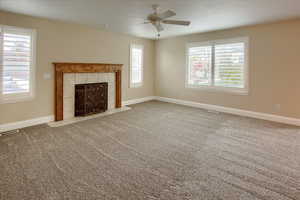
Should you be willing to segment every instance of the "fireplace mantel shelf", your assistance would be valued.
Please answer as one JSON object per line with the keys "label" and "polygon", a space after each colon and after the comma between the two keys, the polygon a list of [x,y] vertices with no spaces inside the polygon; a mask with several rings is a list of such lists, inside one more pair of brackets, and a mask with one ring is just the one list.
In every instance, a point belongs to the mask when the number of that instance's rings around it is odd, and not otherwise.
{"label": "fireplace mantel shelf", "polygon": [[55,71],[57,71],[67,73],[87,73],[98,72],[109,73],[114,72],[121,71],[123,65],[121,64],[116,64],[98,63],[55,63],[57,62],[53,63],[55,67]]}
{"label": "fireplace mantel shelf", "polygon": [[55,121],[60,121],[64,119],[63,114],[63,78],[64,73],[115,73],[116,97],[116,103],[115,107],[117,108],[121,108],[121,101],[122,103],[121,96],[121,76],[122,64],[118,64],[96,63],[73,63],[59,62],[55,62],[54,64],[53,62],[55,69]]}

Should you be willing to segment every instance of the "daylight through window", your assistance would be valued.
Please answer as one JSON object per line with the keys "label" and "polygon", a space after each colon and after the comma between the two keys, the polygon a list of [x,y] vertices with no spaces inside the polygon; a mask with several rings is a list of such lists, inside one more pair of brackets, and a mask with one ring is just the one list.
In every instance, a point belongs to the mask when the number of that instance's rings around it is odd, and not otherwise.
{"label": "daylight through window", "polygon": [[247,54],[248,42],[247,38],[241,38],[237,39],[234,39],[218,41],[214,41],[205,43],[191,43],[187,45],[187,87],[194,88],[218,89],[223,90],[243,92],[247,92],[248,87],[247,78]]}

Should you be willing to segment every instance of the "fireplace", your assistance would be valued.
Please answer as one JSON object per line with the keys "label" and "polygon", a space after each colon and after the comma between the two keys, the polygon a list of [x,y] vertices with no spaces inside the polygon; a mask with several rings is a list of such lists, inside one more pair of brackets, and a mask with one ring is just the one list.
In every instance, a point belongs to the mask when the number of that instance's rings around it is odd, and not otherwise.
{"label": "fireplace", "polygon": [[[112,86],[112,81],[109,81],[108,86],[108,100],[108,109],[112,103],[112,97],[114,98],[113,103],[115,108],[122,108],[122,99],[121,90],[122,86],[121,82],[121,76],[122,64],[116,64],[94,63],[53,63],[55,68],[55,121],[61,121],[75,116],[75,111],[71,112],[74,107],[74,102],[70,95],[74,90],[72,86],[75,80],[76,84],[83,84],[99,82],[106,82],[100,74],[110,75],[109,76],[113,75],[114,79],[114,88],[112,89],[109,87]],[[64,85],[67,80],[70,81],[68,86]],[[67,76],[72,77],[70,80]],[[112,95],[110,91],[115,93]],[[108,79],[111,80],[111,78]]]}
{"label": "fireplace", "polygon": [[98,83],[80,84],[76,84],[75,87],[75,117],[80,116],[85,116],[98,113],[104,112],[107,110],[108,106],[108,84],[109,83],[106,82],[102,83]]}

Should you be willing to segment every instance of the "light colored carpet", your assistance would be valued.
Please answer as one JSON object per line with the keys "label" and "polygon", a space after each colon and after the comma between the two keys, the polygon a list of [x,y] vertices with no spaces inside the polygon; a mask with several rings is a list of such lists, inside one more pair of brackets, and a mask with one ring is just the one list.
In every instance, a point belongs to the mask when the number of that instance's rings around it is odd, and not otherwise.
{"label": "light colored carpet", "polygon": [[231,115],[209,113],[203,110],[177,105],[154,101],[135,105],[132,110],[57,128],[51,128],[44,125],[23,129],[20,133],[0,138],[0,200],[59,200],[64,199],[75,200],[109,199],[188,200],[200,199],[253,200],[257,199],[266,200],[281,200],[300,199],[300,132],[296,127]]}

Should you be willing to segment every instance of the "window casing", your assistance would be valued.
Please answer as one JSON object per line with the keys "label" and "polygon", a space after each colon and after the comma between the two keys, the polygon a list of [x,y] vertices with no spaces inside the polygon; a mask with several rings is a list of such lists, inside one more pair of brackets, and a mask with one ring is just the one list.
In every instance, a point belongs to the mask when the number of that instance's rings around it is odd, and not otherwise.
{"label": "window casing", "polygon": [[36,34],[34,30],[0,25],[0,103],[12,103],[16,102],[29,100],[34,98],[35,66],[35,40]]}
{"label": "window casing", "polygon": [[132,88],[141,87],[143,84],[143,63],[144,49],[142,45],[132,44],[130,47],[130,87]]}
{"label": "window casing", "polygon": [[187,44],[186,53],[187,58],[186,75],[186,87],[190,88],[230,92],[242,94],[248,94],[249,87],[248,78],[248,37],[238,38],[197,43],[191,43]]}

